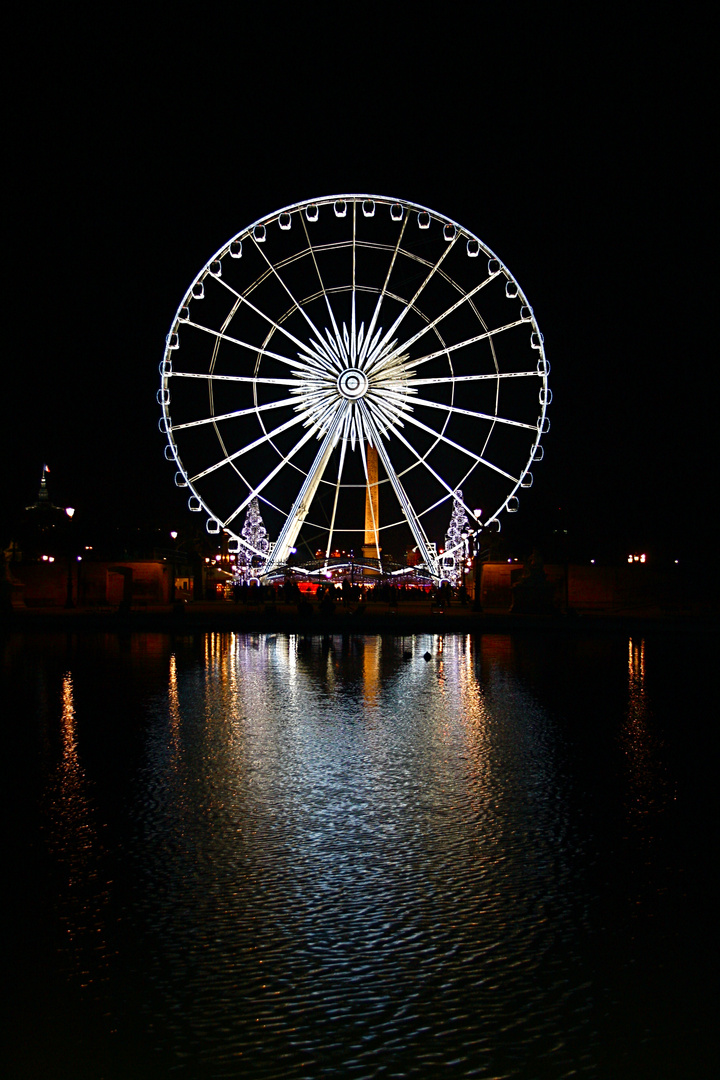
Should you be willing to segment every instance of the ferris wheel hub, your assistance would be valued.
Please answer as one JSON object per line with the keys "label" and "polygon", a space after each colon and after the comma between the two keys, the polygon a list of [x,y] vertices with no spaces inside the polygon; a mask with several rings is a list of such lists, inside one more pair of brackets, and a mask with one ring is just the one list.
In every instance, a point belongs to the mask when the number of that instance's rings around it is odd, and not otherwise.
{"label": "ferris wheel hub", "polygon": [[357,400],[365,396],[369,387],[369,382],[365,373],[356,368],[348,368],[340,374],[337,380],[337,387],[340,394],[344,397],[350,400]]}

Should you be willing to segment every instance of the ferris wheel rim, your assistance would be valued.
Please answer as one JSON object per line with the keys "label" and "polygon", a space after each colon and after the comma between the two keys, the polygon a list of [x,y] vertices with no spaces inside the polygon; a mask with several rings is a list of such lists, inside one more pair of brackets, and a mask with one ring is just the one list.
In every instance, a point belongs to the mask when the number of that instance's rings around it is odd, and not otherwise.
{"label": "ferris wheel rim", "polygon": [[[439,377],[416,380],[415,389],[421,385],[438,384],[445,382],[450,388],[454,398],[455,391],[460,382],[477,378],[483,378],[494,379],[499,387],[498,380],[504,377],[531,376],[539,376],[543,379],[544,398],[542,390],[540,397],[540,413],[536,425],[525,423],[518,425],[536,431],[536,436],[531,446],[526,465],[517,477],[504,473],[509,479],[515,481],[514,485],[502,504],[482,526],[475,517],[476,525],[475,532],[479,531],[482,527],[486,528],[494,522],[499,522],[499,515],[506,509],[510,509],[510,503],[515,498],[518,490],[532,463],[536,459],[535,452],[540,445],[540,439],[547,429],[546,413],[550,398],[547,388],[547,375],[550,369],[545,357],[544,344],[534,314],[528,303],[525,295],[515,277],[495,252],[469,229],[448,216],[423,205],[404,199],[387,196],[373,195],[365,193],[344,194],[323,196],[292,203],[268,214],[262,216],[238,232],[224,244],[208,259],[203,267],[195,277],[177,309],[168,339],[176,332],[180,324],[186,321],[180,314],[191,299],[195,298],[194,290],[198,283],[202,283],[208,275],[212,275],[212,265],[216,264],[230,252],[233,244],[247,237],[252,237],[257,241],[256,233],[259,228],[265,229],[269,224],[280,220],[283,216],[298,213],[303,221],[302,211],[311,207],[319,209],[324,206],[353,203],[353,213],[357,213],[357,204],[361,201],[363,213],[367,204],[373,204],[373,211],[376,205],[401,207],[404,215],[410,212],[416,212],[420,215],[427,214],[429,219],[453,228],[456,236],[467,238],[467,244],[474,240],[478,246],[478,254],[481,250],[488,257],[489,265],[494,261],[497,265],[492,276],[503,275],[507,282],[512,282],[516,288],[514,294],[527,306],[531,314],[531,318],[523,320],[533,327],[539,339],[539,344],[532,347],[537,349],[538,357],[537,371],[513,372],[506,376],[498,371],[482,376],[459,376],[449,375],[444,379]],[[173,375],[203,378],[209,380],[219,379],[224,380],[232,379],[232,376],[216,375],[212,370],[215,360],[211,365],[211,370],[207,374],[174,372],[172,368],[171,346],[169,340],[166,346],[165,357],[160,369],[163,374],[163,380],[160,393],[167,396],[161,402],[162,409],[161,426],[168,437],[168,446],[165,450],[171,449],[171,454],[185,478],[186,485],[191,491],[198,504],[197,509],[201,508],[208,514],[208,518],[219,525],[232,536],[237,535],[233,529],[229,528],[237,515],[238,511],[223,521],[215,515],[209,505],[207,500],[197,488],[196,484],[199,477],[205,474],[198,474],[191,477],[184,469],[173,432],[192,425],[173,425],[167,405],[169,404],[169,390],[166,391],[166,379],[168,375]],[[288,310],[287,314],[292,316],[296,311],[302,314],[318,337],[323,340],[318,328],[314,326],[303,306],[318,297],[323,296],[328,300],[329,295],[342,292],[348,292],[352,290],[354,302],[356,287],[354,281],[352,286],[348,285],[327,292],[323,287],[317,292],[311,296],[296,302]],[[449,425],[453,408],[425,400],[422,404],[437,408],[444,408],[447,413],[442,431],[440,433],[416,420],[411,421],[419,428],[425,428],[435,440],[431,447],[424,452],[427,458],[442,439],[442,435]],[[443,341],[443,346],[439,349],[418,361],[414,361],[415,366],[444,354],[449,358],[449,354],[453,349],[466,346],[468,342],[462,342],[458,345],[445,346]],[[269,410],[273,407],[269,405],[257,405],[257,386],[260,379],[248,380],[253,382],[253,391],[256,403],[255,413],[260,421],[260,426],[269,445],[274,445],[268,437],[264,424],[264,416],[261,420],[258,409]],[[381,291],[376,287],[365,291],[372,292],[381,298],[389,296],[404,306],[401,316],[412,307],[404,296],[394,295],[386,290]],[[413,469],[421,468],[424,462],[420,458],[410,464],[396,476],[387,475],[379,482],[390,486],[407,472]],[[486,446],[497,423],[513,423],[513,421],[495,415],[476,413],[477,416],[491,422],[485,441]],[[264,347],[266,342],[271,340],[273,336],[281,328],[274,322],[268,332],[262,348],[258,352],[256,371],[262,356],[279,356]],[[421,518],[442,503],[452,498],[452,492],[449,488],[441,497],[418,512],[416,516]],[[368,409],[364,407],[364,413],[368,431],[373,433],[377,437],[380,433],[373,419],[368,413]],[[228,416],[210,416],[207,422],[212,422],[223,450],[224,444],[217,424]],[[250,494],[256,494],[264,502],[282,514],[283,510],[263,495],[261,491],[254,492]],[[405,519],[402,518],[377,527],[377,533],[393,528]],[[282,465],[290,464],[297,471],[302,472],[301,468],[291,461],[290,455],[284,456],[280,454]],[[234,462],[227,456],[221,460],[217,467],[230,463],[239,476],[241,475]],[[474,463],[462,477],[463,483],[472,472],[480,463],[481,457]],[[321,482],[334,487],[333,482],[323,478],[324,468],[317,480],[318,486]],[[292,381],[288,376],[288,380],[276,379],[273,382],[292,385]],[[215,347],[215,357],[219,347],[221,336],[216,334]],[[360,528],[356,529],[344,528],[342,532],[363,532]],[[289,361],[287,357],[278,358],[293,365],[298,366],[296,361]],[[468,294],[463,294],[457,303],[461,303],[468,299]],[[364,486],[361,482],[354,485],[344,485],[359,488]],[[280,408],[287,403],[281,400],[276,406]],[[478,335],[478,341],[482,337],[499,331],[492,331],[487,335]],[[212,381],[210,381],[210,396],[212,402]],[[302,252],[294,258],[301,258],[306,253]],[[350,241],[344,241],[344,247],[348,246]],[[392,245],[385,245],[386,250],[390,249]],[[423,261],[429,266],[430,262],[426,260],[418,260]],[[304,517],[303,521],[308,520],[308,524],[314,524]],[[435,274],[437,266],[430,272]],[[227,323],[231,322],[232,316],[229,316]],[[356,241],[353,237],[353,251]],[[426,331],[416,334],[416,338]],[[342,436],[345,441],[350,437]],[[238,415],[237,412],[227,415]],[[243,506],[247,504],[248,500],[244,501]],[[458,408],[459,412],[466,411]],[[228,336],[227,340],[234,340]],[[206,422],[201,420],[196,423]],[[338,487],[341,485],[338,479]],[[286,227],[281,224],[281,228]]]}

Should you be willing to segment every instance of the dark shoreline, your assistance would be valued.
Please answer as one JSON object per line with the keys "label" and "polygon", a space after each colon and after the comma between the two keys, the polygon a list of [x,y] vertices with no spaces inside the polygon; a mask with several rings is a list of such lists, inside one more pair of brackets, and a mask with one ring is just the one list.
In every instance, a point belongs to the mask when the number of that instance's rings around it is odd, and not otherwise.
{"label": "dark shoreline", "polygon": [[224,632],[280,633],[311,635],[364,634],[389,634],[403,636],[427,633],[589,632],[683,632],[715,634],[720,630],[720,616],[714,613],[700,615],[651,612],[603,612],[559,614],[518,614],[510,612],[485,612],[455,605],[440,611],[425,604],[407,604],[391,610],[387,604],[368,605],[364,610],[346,610],[340,604],[332,614],[320,612],[317,607],[301,614],[295,605],[261,605],[248,607],[217,603],[172,606],[137,607],[129,611],[86,609],[33,608],[9,611],[0,621],[0,633],[59,632],[155,632],[178,633],[217,631]]}

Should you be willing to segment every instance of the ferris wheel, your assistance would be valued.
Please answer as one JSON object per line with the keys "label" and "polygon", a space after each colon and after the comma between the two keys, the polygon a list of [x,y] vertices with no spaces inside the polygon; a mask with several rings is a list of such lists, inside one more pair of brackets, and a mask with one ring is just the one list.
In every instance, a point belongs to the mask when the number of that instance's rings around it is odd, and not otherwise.
{"label": "ferris wheel", "polygon": [[[500,528],[500,514],[517,510],[519,490],[533,484],[531,467],[544,456],[540,437],[550,429],[546,410],[551,400],[543,338],[529,302],[511,272],[477,236],[448,217],[412,202],[373,195],[345,194],[292,204],[247,226],[212,256],[190,285],[173,319],[160,369],[160,429],[167,436],[166,457],[176,464],[176,486],[189,489],[189,510],[206,514],[208,533],[228,532],[234,547],[261,556],[266,576],[284,564],[292,551],[328,560],[336,550],[357,551],[363,546],[397,557],[414,546],[432,577],[441,576],[436,538],[443,537],[453,507],[460,501],[472,532]],[[256,499],[273,545],[262,553],[241,537],[244,515]]]}

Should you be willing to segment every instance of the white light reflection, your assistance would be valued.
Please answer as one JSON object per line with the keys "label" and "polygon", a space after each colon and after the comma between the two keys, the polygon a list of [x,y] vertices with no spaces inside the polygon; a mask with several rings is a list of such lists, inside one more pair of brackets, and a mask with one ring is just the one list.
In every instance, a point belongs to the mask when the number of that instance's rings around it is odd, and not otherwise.
{"label": "white light reflection", "polygon": [[[211,726],[205,737],[212,744],[220,718],[233,725],[232,750],[254,761],[253,793],[265,792],[277,811],[287,796],[281,785],[287,764],[278,769],[271,762],[289,758],[304,782],[322,786],[336,766],[335,754],[342,756],[341,734],[353,738],[352,753],[362,757],[362,767],[379,774],[386,763],[389,746],[369,737],[378,709],[385,724],[389,709],[396,731],[409,724],[419,730],[432,754],[437,740],[452,742],[455,751],[469,756],[485,782],[493,757],[510,750],[521,754],[524,765],[533,770],[533,787],[539,790],[549,782],[546,736],[539,707],[528,698],[520,683],[509,676],[507,642],[486,638],[479,648],[470,636],[415,636],[409,639],[383,639],[379,636],[321,639],[300,636],[250,635],[207,633],[204,648],[206,686],[193,674],[193,707],[186,712],[195,729],[202,714]],[[170,744],[179,752],[184,709],[175,656],[170,657],[168,708]],[[227,772],[236,772],[231,760],[217,760],[216,785]],[[481,779],[463,774],[462,784],[470,780],[474,792]],[[422,659],[426,651],[432,656],[428,663]]]}
{"label": "white light reflection", "polygon": [[[564,986],[553,938],[557,924],[573,925],[567,813],[552,721],[517,672],[510,642],[460,635],[393,637],[211,634],[200,655],[170,660],[167,696],[157,702],[138,808],[143,860],[138,890],[158,952],[150,961],[157,986],[185,986],[189,969],[206,972],[222,1022],[232,1024],[239,1008],[237,973],[242,972],[242,1000],[252,1001],[253,1017],[287,1040],[289,1019],[303,1029],[302,1002],[347,1001],[348,1009],[376,1009],[377,1003],[403,1001],[436,985],[446,958],[462,956],[462,995],[474,995],[484,1008],[505,1010],[509,1018],[535,994],[538,973]],[[178,1023],[190,1031],[206,1022],[207,995],[187,993]],[[178,753],[167,753],[178,725]],[[564,1009],[564,990],[552,1005]]]}

